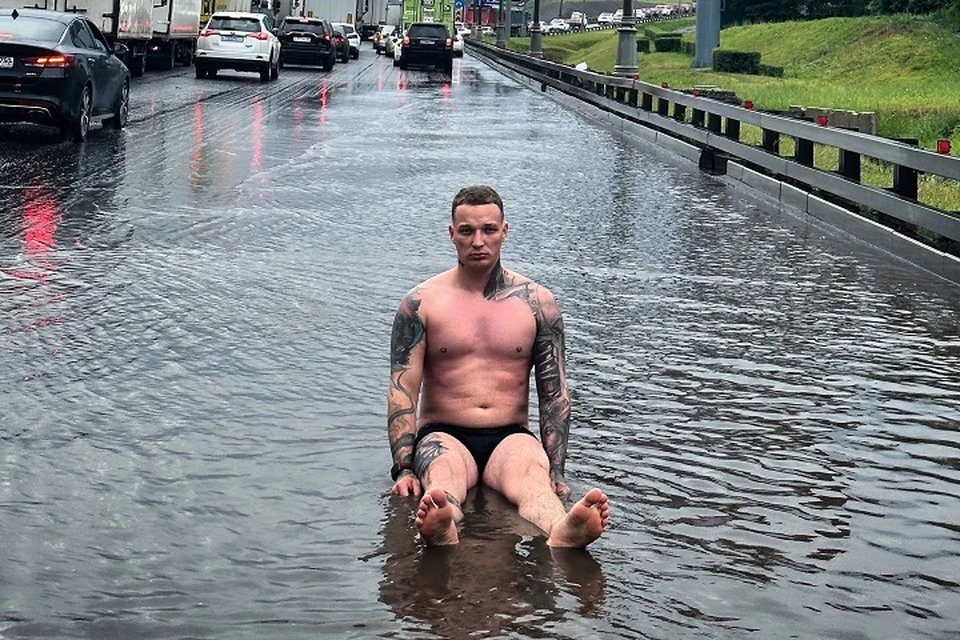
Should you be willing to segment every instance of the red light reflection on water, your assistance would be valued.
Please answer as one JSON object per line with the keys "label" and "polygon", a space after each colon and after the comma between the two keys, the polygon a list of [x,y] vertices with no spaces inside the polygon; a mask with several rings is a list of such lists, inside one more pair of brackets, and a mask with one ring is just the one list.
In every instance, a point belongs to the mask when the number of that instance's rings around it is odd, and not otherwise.
{"label": "red light reflection on water", "polygon": [[253,106],[254,114],[252,124],[252,143],[253,147],[252,152],[251,169],[258,170],[260,166],[262,158],[263,126],[263,109],[262,104],[258,101]]}
{"label": "red light reflection on water", "polygon": [[191,185],[195,188],[199,186],[203,167],[203,156],[202,152],[203,140],[203,106],[199,101],[194,104],[193,113],[193,146],[190,163],[190,175]]}
{"label": "red light reflection on water", "polygon": [[58,265],[50,259],[56,248],[56,240],[55,236],[61,217],[57,203],[51,193],[41,187],[25,187],[23,191],[23,206],[22,221],[24,254],[33,265],[43,270],[39,272],[23,270],[13,272],[16,277],[28,279],[45,280],[47,272],[58,270]]}
{"label": "red light reflection on water", "polygon": [[327,120],[327,107],[329,99],[329,86],[326,81],[320,86],[319,102],[320,100],[320,110],[319,119],[321,124],[325,124]]}
{"label": "red light reflection on water", "polygon": [[443,82],[441,90],[441,95],[443,100],[450,100],[452,93],[451,86],[451,82]]}

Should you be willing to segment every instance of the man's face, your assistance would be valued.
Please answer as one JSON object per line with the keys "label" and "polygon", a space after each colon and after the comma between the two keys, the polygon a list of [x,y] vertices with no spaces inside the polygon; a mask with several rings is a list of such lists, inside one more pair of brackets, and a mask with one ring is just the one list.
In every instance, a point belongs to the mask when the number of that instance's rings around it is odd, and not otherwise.
{"label": "man's face", "polygon": [[454,212],[453,221],[449,228],[451,239],[457,250],[458,261],[466,267],[488,268],[496,264],[500,258],[501,246],[507,235],[508,225],[503,221],[499,207],[493,203],[481,205],[459,205]]}

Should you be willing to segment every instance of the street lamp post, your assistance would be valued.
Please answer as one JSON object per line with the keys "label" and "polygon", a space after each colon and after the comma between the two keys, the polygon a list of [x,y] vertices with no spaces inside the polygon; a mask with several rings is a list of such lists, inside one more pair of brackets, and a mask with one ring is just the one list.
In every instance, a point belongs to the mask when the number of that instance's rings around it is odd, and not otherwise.
{"label": "street lamp post", "polygon": [[636,22],[632,0],[623,0],[623,7],[620,26],[618,30],[618,46],[616,59],[613,75],[631,77],[637,73],[638,69],[637,63]]}
{"label": "street lamp post", "polygon": [[506,48],[507,30],[509,27],[506,24],[506,16],[509,15],[505,6],[509,4],[510,0],[500,0],[499,5],[499,26],[497,34],[496,46],[502,48]]}
{"label": "street lamp post", "polygon": [[539,58],[543,58],[542,45],[542,35],[540,27],[540,6],[541,0],[534,0],[534,11],[532,21],[532,26],[530,29],[530,48],[529,53],[532,57]]}

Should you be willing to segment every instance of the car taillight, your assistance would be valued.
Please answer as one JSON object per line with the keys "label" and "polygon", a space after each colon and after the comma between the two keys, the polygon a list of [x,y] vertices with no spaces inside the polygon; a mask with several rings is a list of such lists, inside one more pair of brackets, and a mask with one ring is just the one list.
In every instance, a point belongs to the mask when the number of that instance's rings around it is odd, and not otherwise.
{"label": "car taillight", "polygon": [[252,37],[256,39],[261,41],[265,41],[269,39],[268,33],[260,31],[262,32],[247,33],[247,37]]}
{"label": "car taillight", "polygon": [[21,59],[21,63],[25,66],[45,68],[65,68],[73,66],[75,60],[75,56],[67,54],[54,54],[56,55],[40,56]]}
{"label": "car taillight", "polygon": [[202,37],[206,37],[214,35],[219,35],[219,31],[207,28],[204,28],[200,33],[201,38]]}
{"label": "car taillight", "polygon": [[452,40],[451,38],[447,38],[445,44],[446,48],[451,48],[452,46]]}
{"label": "car taillight", "polygon": [[329,43],[331,39],[329,34],[324,34],[323,36],[323,40]]}
{"label": "car taillight", "polygon": [[403,40],[402,42],[403,46],[409,46],[410,42],[410,40],[409,36],[404,36]]}

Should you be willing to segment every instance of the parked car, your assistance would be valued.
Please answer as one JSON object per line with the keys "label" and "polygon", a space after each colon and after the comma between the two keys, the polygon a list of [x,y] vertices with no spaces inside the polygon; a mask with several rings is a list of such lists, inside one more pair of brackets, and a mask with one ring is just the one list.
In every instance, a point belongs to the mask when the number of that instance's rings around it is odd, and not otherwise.
{"label": "parked car", "polygon": [[0,9],[0,123],[31,123],[58,127],[63,137],[83,141],[87,136],[92,120],[103,119],[104,125],[119,129],[126,125],[129,109],[130,71],[120,59],[128,53],[123,45],[111,46],[95,24],[81,14],[29,9]]}
{"label": "parked car", "polygon": [[344,63],[350,62],[350,45],[345,35],[341,29],[335,26],[333,28],[333,41],[337,60]]}
{"label": "parked car", "polygon": [[332,24],[326,19],[310,17],[290,16],[283,20],[277,31],[277,36],[281,44],[280,59],[281,65],[308,65],[319,66],[326,71],[330,71],[339,57]]}
{"label": "parked car", "polygon": [[361,38],[354,25],[347,23],[332,23],[335,28],[339,28],[344,34],[349,44],[350,52],[350,56],[354,59],[358,60],[361,42]]}
{"label": "parked car", "polygon": [[380,25],[378,31],[374,33],[373,40],[374,48],[377,54],[381,54],[385,53],[386,45],[386,40],[396,32],[397,32],[397,27],[393,25]]}
{"label": "parked car", "polygon": [[243,12],[215,12],[210,18],[198,37],[195,58],[196,78],[214,77],[220,69],[259,72],[261,81],[265,82],[278,77],[281,59],[281,42],[273,32],[272,18],[267,14]]}
{"label": "parked car", "polygon": [[412,23],[402,41],[402,50],[399,64],[400,68],[405,69],[411,64],[433,65],[448,72],[452,72],[453,56],[453,39],[445,24],[435,23]]}
{"label": "parked car", "polygon": [[597,20],[597,24],[611,24],[615,22],[614,14],[609,12],[603,12],[598,15]]}
{"label": "parked car", "polygon": [[463,36],[459,33],[455,33],[453,37],[452,49],[454,57],[463,57],[464,51],[464,41]]}

